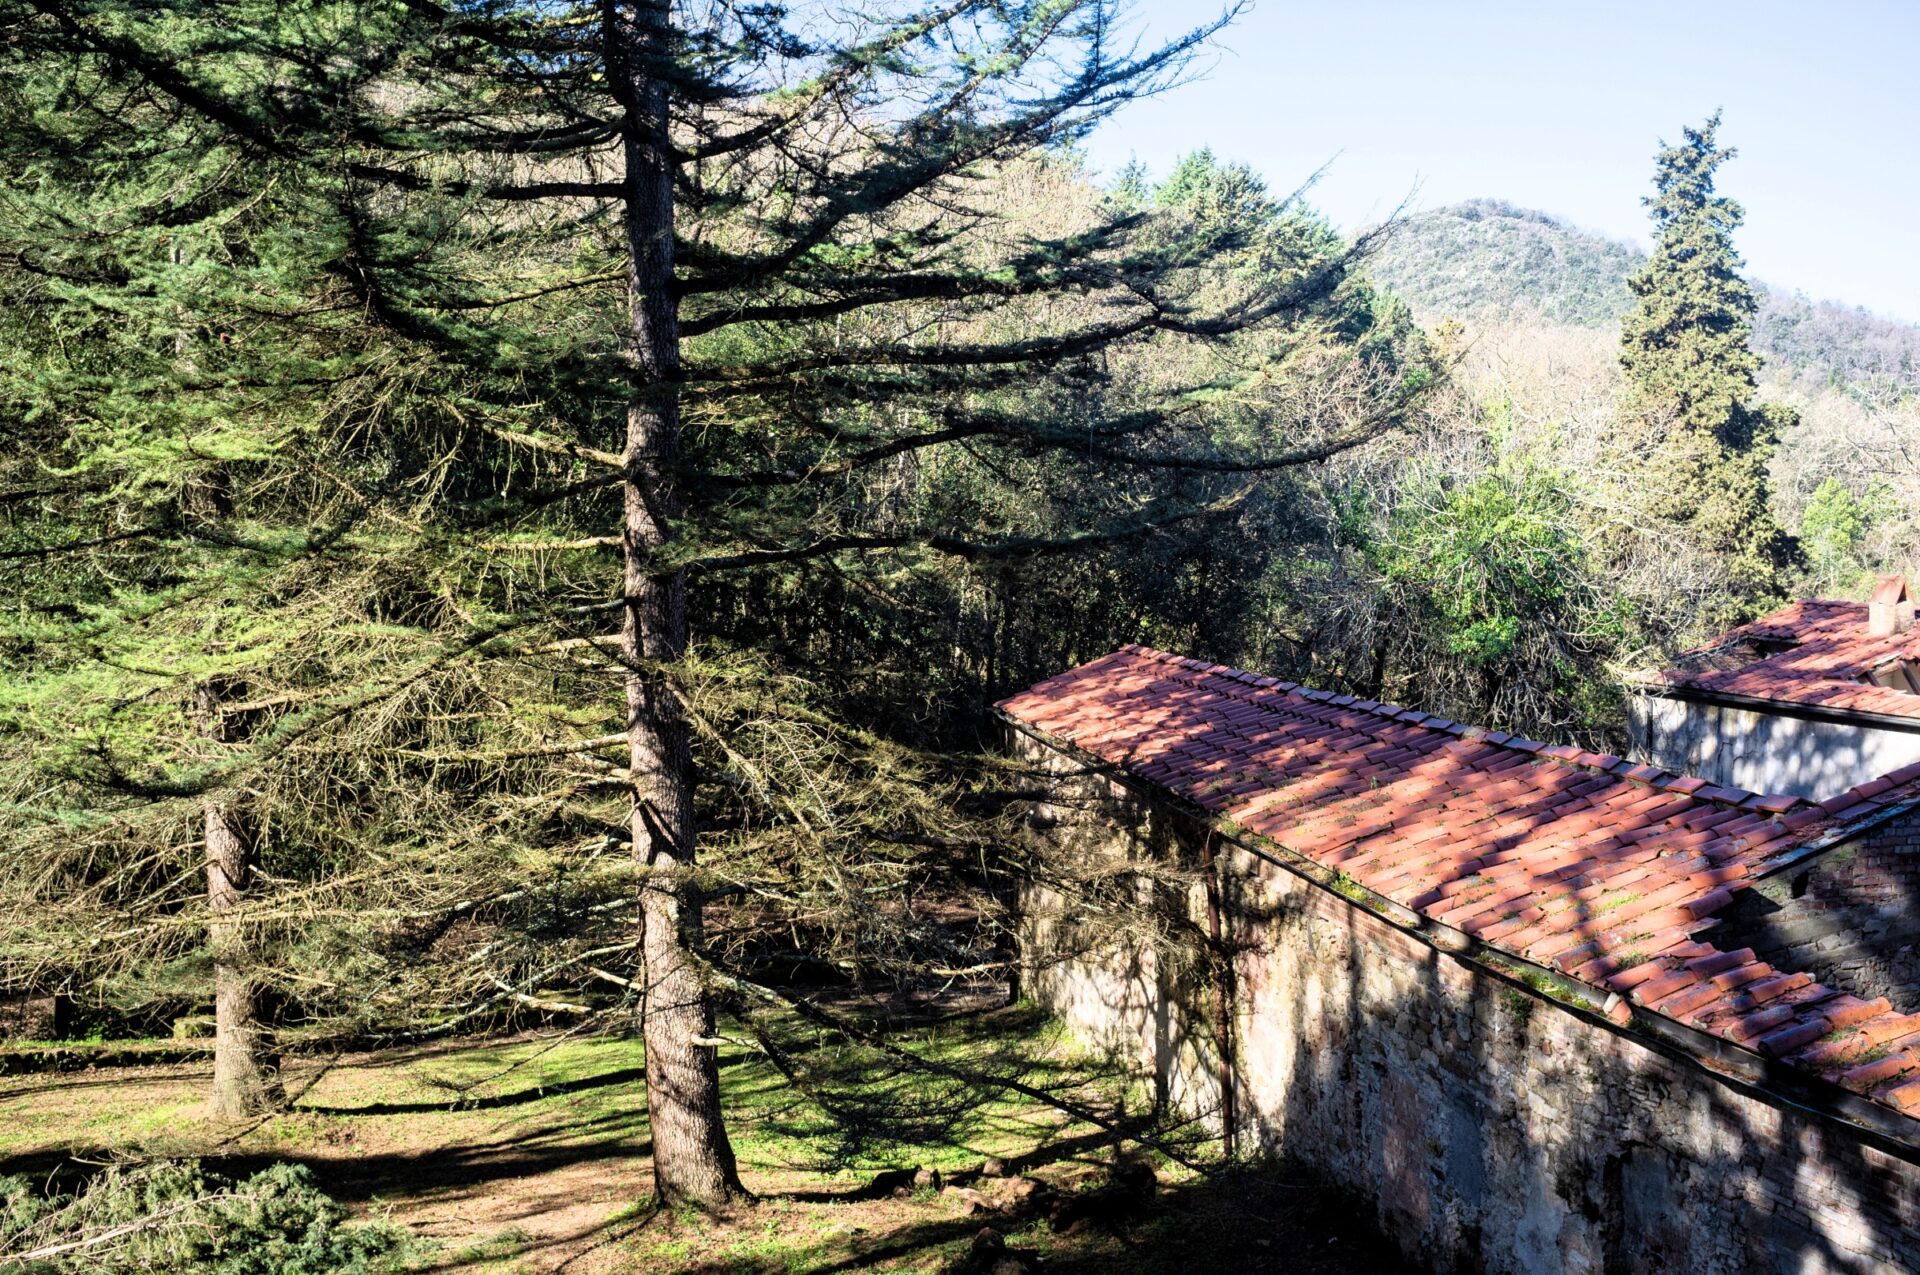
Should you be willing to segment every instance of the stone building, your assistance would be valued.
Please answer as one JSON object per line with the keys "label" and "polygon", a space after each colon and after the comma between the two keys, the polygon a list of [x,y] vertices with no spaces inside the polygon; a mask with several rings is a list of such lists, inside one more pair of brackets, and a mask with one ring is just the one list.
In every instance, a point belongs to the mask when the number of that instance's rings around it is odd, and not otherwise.
{"label": "stone building", "polygon": [[1207,1119],[1243,1153],[1282,1152],[1373,1200],[1381,1225],[1434,1270],[1515,1272],[1920,1271],[1920,1012],[1902,918],[1912,916],[1920,847],[1920,763],[1815,802],[1793,794],[1768,795],[1132,646],[1010,697],[999,706],[1019,752],[1050,777],[1044,822],[1095,881],[1137,877],[1138,900],[1168,923],[1116,927],[1060,879],[1025,896],[1023,974],[1031,995],[1150,1076],[1165,1102]]}
{"label": "stone building", "polygon": [[1920,633],[1913,629],[1914,607],[1904,577],[1888,576],[1881,580],[1870,603],[1806,600],[1742,627],[1680,657],[1675,667],[1641,679],[1630,689],[1629,724],[1634,759],[1720,784],[1819,799],[1920,760]]}

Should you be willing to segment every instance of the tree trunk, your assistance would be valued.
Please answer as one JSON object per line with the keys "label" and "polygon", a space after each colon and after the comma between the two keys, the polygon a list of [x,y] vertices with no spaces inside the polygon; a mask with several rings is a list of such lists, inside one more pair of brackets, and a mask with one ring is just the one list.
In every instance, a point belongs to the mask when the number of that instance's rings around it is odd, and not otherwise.
{"label": "tree trunk", "polygon": [[[241,818],[223,794],[210,794],[203,805],[209,908],[209,943],[214,969],[215,1049],[211,1106],[215,1117],[238,1120],[273,1109],[281,1100],[277,1057],[271,1033],[261,1022],[258,995],[243,927],[230,915],[242,904],[252,865],[251,845]],[[213,684],[201,684],[196,695],[209,737],[223,742],[227,734],[218,711],[223,697]]]}
{"label": "tree trunk", "polygon": [[1374,621],[1380,628],[1376,634],[1365,694],[1368,699],[1380,700],[1384,693],[1384,688],[1390,644],[1386,626],[1388,622],[1377,614]]}
{"label": "tree trunk", "polygon": [[675,687],[658,667],[681,659],[688,643],[684,573],[656,574],[655,559],[674,534],[670,521],[679,513],[676,470],[679,449],[677,312],[673,289],[674,178],[666,82],[659,72],[671,55],[668,0],[612,0],[605,19],[609,74],[624,111],[624,200],[629,253],[629,314],[633,391],[628,408],[623,521],[624,597],[622,650],[626,665],[627,729],[633,787],[632,844],[641,869],[641,1008],[655,1184],[658,1200],[718,1211],[743,1194],[723,1119],[710,997],[692,957],[700,942],[702,901],[694,879],[695,837],[689,727]]}

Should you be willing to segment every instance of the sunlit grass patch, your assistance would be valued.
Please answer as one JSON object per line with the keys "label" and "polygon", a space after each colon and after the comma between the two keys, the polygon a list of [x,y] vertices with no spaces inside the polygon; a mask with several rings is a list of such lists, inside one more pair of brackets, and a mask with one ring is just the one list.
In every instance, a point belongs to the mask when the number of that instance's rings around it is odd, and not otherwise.
{"label": "sunlit grass patch", "polygon": [[[747,1183],[759,1201],[723,1222],[653,1204],[642,1045],[633,1035],[532,1037],[439,1043],[335,1060],[294,1059],[288,1072],[294,1107],[239,1131],[204,1117],[207,1069],[197,1066],[0,1080],[0,1159],[40,1171],[69,1156],[199,1155],[233,1173],[272,1160],[306,1164],[320,1185],[362,1216],[389,1215],[421,1236],[417,1269],[498,1274],[551,1270],[562,1259],[574,1275],[634,1270],[776,1273],[825,1270],[942,1270],[960,1259],[983,1225],[996,1225],[1014,1245],[1076,1269],[1191,1270],[1140,1250],[1177,1242],[1194,1253],[1227,1253],[1217,1224],[1177,1208],[1156,1212],[1124,1240],[1106,1229],[1056,1235],[1044,1211],[983,1218],[971,1212],[963,1193],[871,1187],[879,1170],[935,1168],[969,1182],[989,1157],[1071,1193],[1098,1182],[1124,1140],[1099,1124],[1005,1087],[1013,1082],[1179,1145],[1184,1158],[1212,1158],[1218,1146],[1203,1126],[1154,1124],[1147,1090],[1037,1011],[1018,1007],[935,1023],[892,1026],[883,1039],[946,1073],[928,1072],[874,1046],[788,1018],[725,1026],[720,1070],[730,1133]],[[1167,1198],[1212,1199],[1196,1175],[1154,1157]]]}

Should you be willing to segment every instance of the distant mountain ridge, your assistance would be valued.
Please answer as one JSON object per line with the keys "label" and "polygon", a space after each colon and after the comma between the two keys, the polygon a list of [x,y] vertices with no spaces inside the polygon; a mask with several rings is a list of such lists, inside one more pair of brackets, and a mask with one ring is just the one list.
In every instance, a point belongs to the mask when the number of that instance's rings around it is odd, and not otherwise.
{"label": "distant mountain ridge", "polygon": [[[1388,237],[1370,260],[1369,274],[1401,296],[1428,326],[1444,318],[1526,320],[1585,327],[1615,327],[1633,302],[1625,281],[1646,256],[1639,248],[1572,225],[1556,217],[1496,200],[1475,200],[1411,216]],[[1755,332],[1755,348],[1783,371],[1837,385],[1883,382],[1920,390],[1920,328],[1831,302],[1814,302],[1755,283],[1762,300]]]}

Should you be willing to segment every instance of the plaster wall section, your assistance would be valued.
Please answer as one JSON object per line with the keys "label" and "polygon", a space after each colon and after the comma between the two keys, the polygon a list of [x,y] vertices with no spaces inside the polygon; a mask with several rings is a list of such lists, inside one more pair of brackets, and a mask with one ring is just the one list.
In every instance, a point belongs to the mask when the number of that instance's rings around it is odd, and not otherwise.
{"label": "plaster wall section", "polygon": [[[1030,881],[1021,895],[1021,988],[1095,1048],[1111,1054],[1150,1081],[1156,1105],[1186,1112],[1219,1129],[1218,1015],[1206,1016],[1210,973],[1203,936],[1204,898],[1189,897],[1199,886],[1189,832],[1169,813],[1023,737],[1026,759],[1051,773],[1055,800],[1036,808],[1036,821],[1049,829],[1058,871],[1050,882]],[[1148,930],[1159,931],[1158,941],[1142,937]]]}
{"label": "plaster wall section", "polygon": [[1831,722],[1677,697],[1637,694],[1629,697],[1628,713],[1633,759],[1679,774],[1699,776],[1719,785],[1768,794],[1780,793],[1821,800],[1920,760],[1920,733],[1842,722]]}
{"label": "plaster wall section", "polygon": [[[1436,1271],[1613,1275],[1920,1271],[1920,1155],[1733,1084],[1633,1033],[1615,1029],[1467,959],[1440,951],[1337,893],[1231,842],[1215,841],[1224,935],[1212,961],[1192,955],[1206,922],[1196,826],[1025,742],[1023,752],[1053,769],[1059,799],[1038,812],[1068,861],[1086,862],[1111,881],[1116,862],[1139,862],[1157,914],[1123,925],[1046,884],[1027,890],[1022,944],[1029,994],[1138,1069],[1173,1108],[1219,1123],[1227,1102],[1217,1062],[1225,1039],[1239,1148],[1303,1161],[1363,1199],[1410,1257]],[[1215,996],[1223,974],[1232,995],[1224,1034]]]}

